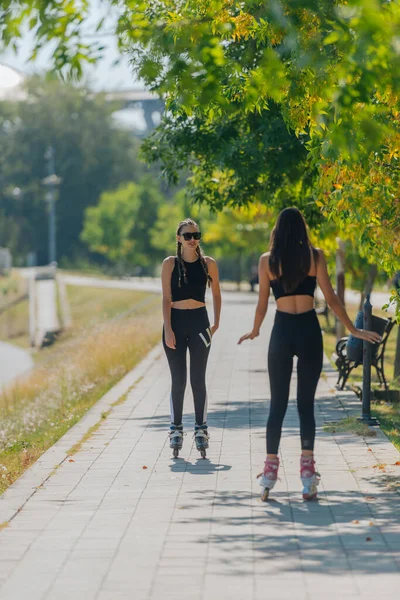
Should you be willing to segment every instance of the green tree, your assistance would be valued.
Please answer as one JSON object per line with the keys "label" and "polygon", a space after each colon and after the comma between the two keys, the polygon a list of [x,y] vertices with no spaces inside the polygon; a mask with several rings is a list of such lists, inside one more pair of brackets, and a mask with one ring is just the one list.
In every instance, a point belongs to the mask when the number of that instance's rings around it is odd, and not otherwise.
{"label": "green tree", "polygon": [[276,218],[276,214],[264,204],[254,203],[247,206],[232,209],[226,208],[217,214],[214,222],[210,224],[205,236],[205,241],[214,247],[216,256],[221,262],[221,274],[227,278],[236,280],[238,284],[250,274],[251,267],[257,266],[260,254],[268,249],[270,234]]}
{"label": "green tree", "polygon": [[[286,196],[296,198],[306,209],[310,207],[310,192],[316,171],[310,167],[306,147],[307,136],[297,137],[288,129],[276,104],[272,103],[269,110],[246,114],[240,111],[224,116],[207,116],[195,108],[191,116],[182,113],[177,117],[167,114],[158,128],[144,140],[142,151],[150,163],[160,162],[164,173],[170,183],[177,184],[182,173],[188,172],[187,189],[194,202],[204,203],[216,211],[228,206],[239,206],[261,201],[277,205],[285,204]],[[314,217],[318,218],[320,211],[313,208]]]}
{"label": "green tree", "polygon": [[[166,0],[150,7],[150,3],[132,2],[129,16],[122,24],[141,76],[151,88],[165,94],[170,118],[177,122],[188,120],[192,138],[201,136],[204,122],[219,125],[234,115],[252,115],[268,110],[277,102],[285,120],[298,136],[310,136],[307,145],[312,164],[318,168],[319,185],[314,185],[313,198],[327,217],[333,218],[339,228],[356,242],[364,254],[373,255],[389,272],[399,262],[400,216],[398,178],[399,119],[400,55],[394,42],[400,23],[400,4],[381,0],[354,0],[344,3],[322,0],[267,2],[250,0],[239,4],[224,0],[189,0],[183,5],[172,0]],[[212,190],[211,199],[223,194],[230,176],[233,180],[241,167],[236,166],[233,173],[228,172],[213,184],[217,191]],[[213,162],[216,171],[222,161],[211,152],[211,158],[202,156],[200,168]],[[244,197],[238,193],[238,203]],[[209,181],[212,170],[208,169]]]}
{"label": "green tree", "polygon": [[212,217],[209,208],[206,206],[192,205],[188,200],[185,188],[181,189],[170,199],[159,206],[156,219],[154,221],[150,230],[150,238],[152,247],[159,251],[162,256],[173,255],[176,250],[176,230],[179,223],[186,218],[191,218],[195,220],[203,231],[207,229],[207,224]]}
{"label": "green tree", "polygon": [[[227,0],[162,0],[156,3],[149,0],[109,1],[120,9],[117,32],[121,46],[131,52],[137,73],[153,91],[157,91],[166,98],[168,113],[175,122],[180,119],[193,121],[191,133],[194,138],[208,121],[216,124],[239,114],[249,115],[270,109],[272,102],[278,103],[285,121],[296,134],[309,136],[308,150],[319,175],[318,185],[314,186],[313,197],[327,218],[331,218],[358,246],[362,252],[389,271],[400,265],[400,222],[398,152],[400,145],[400,56],[398,40],[400,25],[400,4],[384,0],[307,0],[303,3],[296,0],[248,0],[238,3]],[[62,66],[69,65],[75,73],[86,52],[71,48],[79,39],[84,12],[77,5],[53,1],[47,3],[50,10],[39,13],[39,40],[54,39],[58,42],[65,40],[68,47],[62,54]],[[14,31],[20,31],[21,18],[31,16],[44,2],[23,2],[19,0],[14,6],[24,8],[19,17],[9,14],[3,24],[3,39],[9,42]],[[219,189],[211,195],[212,200],[225,189],[227,176],[232,178],[228,170],[220,180]],[[55,6],[63,20],[60,30],[55,27]],[[69,37],[67,23],[74,34]],[[200,186],[204,182],[200,167]],[[216,159],[214,172],[220,166]]]}
{"label": "green tree", "polygon": [[[45,153],[49,145],[54,146],[56,172],[61,178],[56,205],[58,258],[67,257],[71,259],[86,251],[79,238],[82,227],[84,210],[87,206],[95,204],[103,190],[115,188],[121,182],[139,178],[142,168],[137,165],[135,140],[126,132],[116,129],[111,118],[112,108],[102,96],[95,96],[86,88],[63,84],[53,78],[49,80],[35,77],[27,83],[26,100],[12,105],[4,102],[0,104],[0,208],[7,218],[14,218],[20,231],[14,245],[21,256],[32,250],[37,251],[39,263],[47,262],[47,221],[45,195],[42,179],[47,175]],[[22,192],[17,200],[11,191],[17,186]]]}
{"label": "green tree", "polygon": [[117,265],[119,273],[135,272],[138,267],[149,271],[161,257],[161,252],[151,244],[151,230],[157,219],[157,212],[163,199],[159,191],[149,180],[145,178],[140,185],[133,183],[126,184],[113,191],[103,193],[97,205],[86,209],[84,225],[81,237],[83,241],[87,243],[91,251],[103,255],[109,263]]}

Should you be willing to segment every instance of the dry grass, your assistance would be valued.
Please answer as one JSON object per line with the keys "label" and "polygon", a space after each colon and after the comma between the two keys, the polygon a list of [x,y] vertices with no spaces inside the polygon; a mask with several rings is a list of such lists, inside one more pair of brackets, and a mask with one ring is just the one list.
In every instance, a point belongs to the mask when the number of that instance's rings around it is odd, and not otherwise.
{"label": "dry grass", "polygon": [[[128,316],[110,321],[92,319],[93,313],[86,324],[82,313],[82,326],[75,331],[75,337],[69,334],[68,343],[58,343],[46,352],[46,361],[38,365],[31,373],[6,389],[0,396],[0,491],[4,491],[15,479],[66,432],[109,389],[137,364],[160,339],[161,321],[158,296],[142,295],[140,309]],[[129,306],[132,306],[132,297],[129,292]],[[93,295],[99,291],[91,290]]]}
{"label": "dry grass", "polygon": [[352,433],[364,437],[376,437],[376,431],[370,428],[364,423],[357,421],[356,417],[347,417],[337,422],[324,426],[324,430],[331,433],[336,433],[343,432]]}
{"label": "dry grass", "polygon": [[74,328],[79,327],[90,327],[92,323],[107,320],[118,316],[127,311],[132,309],[144,300],[149,299],[149,294],[145,292],[115,289],[83,287],[67,285],[66,288],[71,310],[71,314]]}
{"label": "dry grass", "polygon": [[0,276],[0,308],[22,295],[27,292],[27,284],[25,280],[19,276],[16,272],[12,272],[10,276]]}
{"label": "dry grass", "polygon": [[22,302],[10,308],[6,311],[0,314],[0,340],[9,342],[22,347],[26,348],[30,346],[29,339],[29,300],[23,300]]}
{"label": "dry grass", "polygon": [[[12,343],[25,347],[29,347],[28,329],[29,331],[29,305],[28,300],[25,300],[0,314],[0,340],[5,341],[12,341]],[[8,277],[0,277],[0,309],[10,303],[27,293],[27,282],[14,272]]]}

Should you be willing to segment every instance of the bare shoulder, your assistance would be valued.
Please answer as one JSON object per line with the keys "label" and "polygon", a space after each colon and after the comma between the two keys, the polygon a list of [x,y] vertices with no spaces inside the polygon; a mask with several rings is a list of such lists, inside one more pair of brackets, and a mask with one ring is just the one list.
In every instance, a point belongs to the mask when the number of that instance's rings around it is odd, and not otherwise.
{"label": "bare shoulder", "polygon": [[271,280],[272,279],[270,269],[270,262],[269,264],[270,256],[270,252],[265,252],[260,256],[259,263],[259,274],[263,273],[262,272],[266,274],[269,280]]}
{"label": "bare shoulder", "polygon": [[324,251],[320,248],[315,248],[315,249],[317,256],[317,260],[320,261],[320,260],[324,262],[326,260]]}
{"label": "bare shoulder", "polygon": [[175,256],[169,256],[165,258],[163,262],[163,268],[169,269],[167,268],[173,269],[173,268],[175,264]]}
{"label": "bare shoulder", "polygon": [[208,264],[215,264],[216,264],[216,263],[215,259],[209,256],[204,256],[206,262],[208,266]]}
{"label": "bare shoulder", "polygon": [[267,253],[263,253],[260,257],[260,263],[263,264],[269,264],[270,252],[265,252]]}
{"label": "bare shoulder", "polygon": [[174,263],[176,257],[174,256],[169,256],[165,258],[163,262],[165,264],[169,264],[167,263],[171,264]]}

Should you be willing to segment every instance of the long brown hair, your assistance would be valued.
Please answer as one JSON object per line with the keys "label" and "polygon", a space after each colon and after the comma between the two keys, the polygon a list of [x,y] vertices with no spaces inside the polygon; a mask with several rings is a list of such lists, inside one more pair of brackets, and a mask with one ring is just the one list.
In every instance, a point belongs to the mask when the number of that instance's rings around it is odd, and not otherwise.
{"label": "long brown hair", "polygon": [[283,210],[279,215],[271,236],[269,265],[271,272],[276,279],[280,279],[285,293],[292,292],[297,286],[309,273],[311,266],[311,250],[316,262],[318,259],[318,255],[317,251],[311,243],[308,236],[305,220],[301,212],[295,207],[291,207]]}
{"label": "long brown hair", "polygon": [[[182,279],[185,284],[188,284],[186,269],[184,261],[182,255],[182,244],[178,239],[177,242],[176,255],[178,260],[179,278],[179,288],[182,284]],[[207,264],[199,243],[199,245],[196,248],[196,253],[199,258],[205,274],[207,279],[208,286],[210,287],[212,280],[211,276],[209,274]],[[181,232],[184,226],[191,226],[195,227],[200,230],[198,225],[193,219],[187,218],[180,222],[177,228],[176,235],[181,235]]]}

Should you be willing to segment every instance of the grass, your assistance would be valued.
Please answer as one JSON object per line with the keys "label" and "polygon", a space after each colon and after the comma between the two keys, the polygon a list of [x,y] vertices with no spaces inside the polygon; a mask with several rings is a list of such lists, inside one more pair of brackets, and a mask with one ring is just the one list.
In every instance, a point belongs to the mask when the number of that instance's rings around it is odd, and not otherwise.
{"label": "grass", "polygon": [[[373,415],[377,417],[380,423],[381,428],[395,446],[400,450],[400,405],[381,402],[373,402],[371,411]],[[385,351],[385,372],[390,388],[395,389],[399,389],[399,382],[393,380],[394,370],[394,361],[396,345],[397,327],[395,327],[391,333],[388,340]],[[324,331],[324,351],[330,360],[336,346],[336,336],[326,330],[326,321],[324,317],[319,317],[321,326]],[[353,370],[348,380],[349,385],[359,384],[362,379],[362,364]],[[347,305],[346,309],[350,317],[354,322],[358,309],[356,305]],[[388,318],[388,314],[381,310],[374,309],[373,314],[386,318]],[[372,367],[372,384],[378,386],[378,381],[375,369]],[[363,424],[357,423],[352,423],[351,421],[347,424],[353,432]],[[347,423],[343,421],[343,426],[346,427]]]}
{"label": "grass", "polygon": [[[9,341],[16,345],[24,347],[29,347],[29,339],[28,335],[29,327],[29,300],[24,300],[6,311],[0,314],[0,341]],[[24,295],[27,291],[27,282],[14,272],[9,276],[0,276],[0,309],[6,305]]]}
{"label": "grass", "polygon": [[13,344],[25,348],[30,348],[29,331],[29,300],[26,299],[2,313],[0,315],[0,340],[9,342]]}
{"label": "grass", "polygon": [[0,308],[22,295],[27,292],[27,286],[26,281],[15,272],[11,272],[11,274],[6,276],[0,276]]}
{"label": "grass", "polygon": [[[4,390],[0,395],[0,493],[12,483],[74,424],[78,422],[91,406],[143,358],[160,339],[161,315],[160,317],[159,296],[135,292],[78,288],[71,291],[71,310],[74,321],[73,328],[54,345],[40,352],[41,360],[29,374]],[[126,294],[125,301],[119,294]],[[131,310],[129,314],[124,313],[125,309]]]}
{"label": "grass", "polygon": [[400,452],[400,404],[391,404],[381,402],[383,403],[374,403],[371,411],[373,415],[378,418],[382,429],[391,441]]}
{"label": "grass", "polygon": [[337,422],[324,426],[324,430],[331,433],[342,432],[346,432],[355,434],[364,437],[372,437],[376,436],[376,432],[368,427],[365,423],[358,422],[356,417],[347,417]]}
{"label": "grass", "polygon": [[74,327],[90,327],[92,322],[104,321],[120,315],[125,312],[130,310],[149,296],[148,292],[143,292],[115,289],[86,287],[67,285],[66,287],[68,300],[70,305],[72,319]]}

